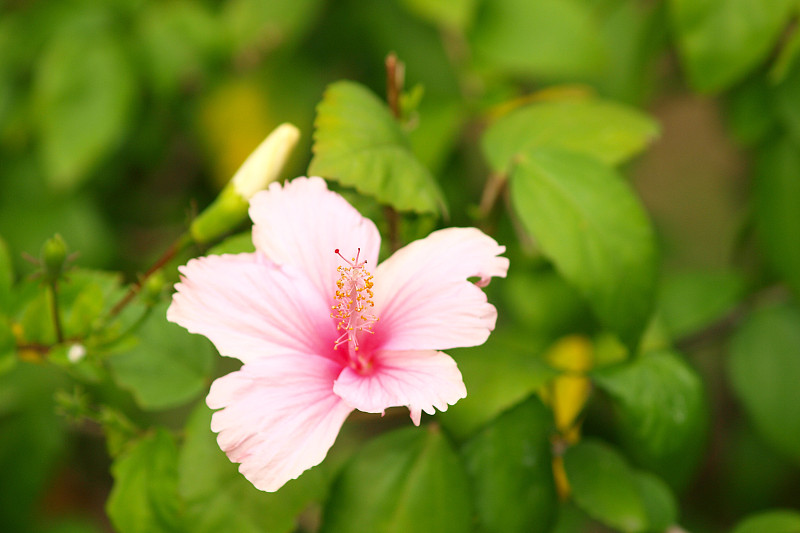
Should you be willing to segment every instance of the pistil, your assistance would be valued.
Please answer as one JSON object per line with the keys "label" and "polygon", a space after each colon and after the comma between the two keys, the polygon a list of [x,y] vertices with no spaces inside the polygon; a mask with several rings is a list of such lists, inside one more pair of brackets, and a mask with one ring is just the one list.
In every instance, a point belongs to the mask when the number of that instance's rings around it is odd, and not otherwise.
{"label": "pistil", "polygon": [[368,358],[356,355],[359,349],[359,334],[363,332],[374,334],[373,326],[379,319],[370,311],[373,306],[373,277],[370,272],[366,270],[366,260],[360,260],[360,247],[356,255],[349,261],[337,248],[334,252],[345,261],[346,265],[337,267],[340,276],[337,282],[337,287],[335,295],[335,303],[332,307],[331,317],[337,319],[337,330],[342,332],[334,344],[334,350],[343,345],[347,345],[351,348],[350,353],[351,365],[355,368],[360,370],[369,365]]}

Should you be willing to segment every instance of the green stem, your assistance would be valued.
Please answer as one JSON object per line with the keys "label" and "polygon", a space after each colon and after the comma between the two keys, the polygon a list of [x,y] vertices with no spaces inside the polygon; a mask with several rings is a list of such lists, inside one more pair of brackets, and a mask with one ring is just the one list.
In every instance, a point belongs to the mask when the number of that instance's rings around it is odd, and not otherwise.
{"label": "green stem", "polygon": [[58,299],[58,288],[57,281],[54,279],[50,285],[51,299],[51,308],[52,318],[56,336],[57,343],[59,344],[64,341],[64,337],[60,317]]}
{"label": "green stem", "polygon": [[148,305],[143,312],[132,324],[119,334],[112,339],[104,342],[96,347],[98,349],[104,349],[112,346],[137,330],[146,320],[150,316],[151,312],[154,307],[153,305]]}

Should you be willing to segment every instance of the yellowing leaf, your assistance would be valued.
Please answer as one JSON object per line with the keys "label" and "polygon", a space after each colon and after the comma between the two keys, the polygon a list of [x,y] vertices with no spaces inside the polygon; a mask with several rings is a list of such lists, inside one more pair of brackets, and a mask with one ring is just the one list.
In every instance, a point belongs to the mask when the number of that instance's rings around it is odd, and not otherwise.
{"label": "yellowing leaf", "polygon": [[579,430],[575,425],[575,420],[585,406],[591,392],[591,381],[583,374],[591,368],[593,359],[593,348],[589,339],[575,335],[566,337],[555,343],[548,352],[546,356],[551,365],[568,372],[556,377],[549,386],[548,397],[553,409],[556,427],[569,442],[576,442],[579,437]]}

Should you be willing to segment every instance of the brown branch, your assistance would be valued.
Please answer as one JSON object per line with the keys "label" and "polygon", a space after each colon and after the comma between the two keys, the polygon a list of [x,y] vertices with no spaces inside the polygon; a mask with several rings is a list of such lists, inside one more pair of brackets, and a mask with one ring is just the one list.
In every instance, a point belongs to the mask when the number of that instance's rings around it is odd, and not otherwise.
{"label": "brown branch", "polygon": [[[400,96],[404,81],[404,66],[397,58],[396,54],[390,53],[386,58],[385,62],[386,74],[386,84],[387,102],[394,118],[398,121],[401,121]],[[389,241],[392,253],[401,247],[399,232],[400,217],[398,212],[391,206],[384,206],[384,214],[388,225]]]}
{"label": "brown branch", "polygon": [[24,343],[16,345],[16,349],[21,352],[24,351],[29,351],[34,352],[40,355],[46,355],[54,346],[40,343],[33,343]]}
{"label": "brown branch", "polygon": [[386,57],[385,62],[387,85],[387,101],[390,109],[395,119],[401,120],[400,99],[400,95],[404,81],[404,67],[402,62],[398,61],[396,54],[392,52]]}
{"label": "brown branch", "polygon": [[494,172],[489,175],[483,190],[479,208],[479,217],[481,221],[486,221],[503,190],[507,182],[507,176],[503,173]]}
{"label": "brown branch", "polygon": [[384,206],[384,215],[387,221],[388,227],[388,234],[390,247],[392,252],[396,251],[401,247],[401,243],[399,233],[399,214],[395,209],[390,206]]}
{"label": "brown branch", "polygon": [[109,313],[109,319],[118,315],[133,299],[138,294],[146,280],[165,266],[181,251],[192,241],[187,235],[183,235],[173,243],[151,267],[133,283],[128,291],[122,299],[113,307]]}

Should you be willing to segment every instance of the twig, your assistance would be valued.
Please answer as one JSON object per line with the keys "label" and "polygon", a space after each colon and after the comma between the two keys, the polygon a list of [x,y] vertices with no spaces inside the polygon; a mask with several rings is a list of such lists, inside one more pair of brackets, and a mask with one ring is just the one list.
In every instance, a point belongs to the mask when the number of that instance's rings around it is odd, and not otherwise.
{"label": "twig", "polygon": [[390,206],[384,206],[384,215],[387,221],[389,242],[392,252],[396,251],[401,247],[401,243],[399,235],[399,215],[397,211]]}
{"label": "twig", "polygon": [[122,299],[113,307],[109,313],[109,319],[117,316],[132,300],[139,292],[147,279],[166,265],[181,251],[192,241],[187,234],[186,233],[174,242],[150,268],[133,283],[128,291]]}
{"label": "twig", "polygon": [[490,174],[485,184],[480,203],[479,210],[479,216],[482,221],[486,220],[490,214],[495,204],[507,182],[507,177],[505,173],[494,172]]}
{"label": "twig", "polygon": [[392,52],[386,57],[385,64],[387,79],[387,101],[390,109],[395,119],[400,120],[401,118],[400,101],[400,94],[404,81],[404,67],[402,62],[398,61],[396,54]]}
{"label": "twig", "polygon": [[[404,81],[404,67],[402,62],[398,61],[396,54],[390,53],[386,58],[385,62],[387,86],[386,88],[387,96],[387,102],[394,118],[398,121],[401,121],[400,95]],[[399,233],[400,215],[392,206],[384,206],[384,215],[388,224],[389,241],[392,252],[398,250],[401,245]]]}

